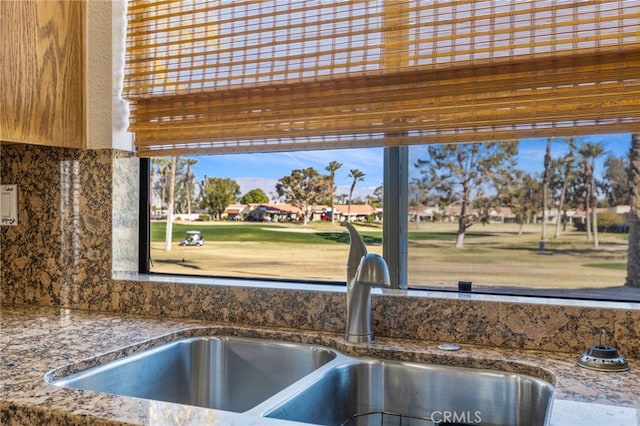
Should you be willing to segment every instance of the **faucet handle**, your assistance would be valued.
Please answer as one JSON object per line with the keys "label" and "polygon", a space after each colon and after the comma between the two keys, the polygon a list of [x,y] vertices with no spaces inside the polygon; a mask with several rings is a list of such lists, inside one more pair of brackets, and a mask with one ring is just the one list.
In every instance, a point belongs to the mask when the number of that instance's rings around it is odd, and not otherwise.
{"label": "faucet handle", "polygon": [[372,286],[385,287],[390,287],[390,277],[388,267],[383,257],[374,253],[368,253],[361,258],[357,271],[355,280],[356,284],[364,284]]}

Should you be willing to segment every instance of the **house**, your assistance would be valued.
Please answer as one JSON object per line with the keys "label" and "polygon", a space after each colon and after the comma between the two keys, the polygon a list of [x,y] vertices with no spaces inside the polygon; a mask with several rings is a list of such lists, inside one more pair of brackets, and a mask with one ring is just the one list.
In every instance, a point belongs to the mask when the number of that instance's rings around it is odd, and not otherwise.
{"label": "house", "polygon": [[285,203],[276,203],[272,204],[252,204],[248,205],[248,212],[244,220],[262,222],[284,222],[297,221],[303,213],[301,209],[293,205]]}
{"label": "house", "polygon": [[381,211],[380,211],[368,204],[354,204],[350,205],[334,204],[336,219],[341,222],[346,221],[366,221],[369,217],[373,220],[379,220],[381,217]]}
{"label": "house", "polygon": [[420,222],[427,221],[432,222],[436,220],[437,218],[441,218],[442,212],[439,207],[429,207],[420,206],[409,209],[409,220],[413,222]]}
{"label": "house", "polygon": [[250,207],[248,205],[240,204],[233,204],[226,207],[222,217],[224,219],[235,221],[239,220],[240,221],[245,220],[248,215],[250,211]]}
{"label": "house", "polygon": [[623,217],[626,219],[629,214],[630,214],[631,210],[631,206],[629,205],[620,205],[616,206],[607,208],[607,211]]}

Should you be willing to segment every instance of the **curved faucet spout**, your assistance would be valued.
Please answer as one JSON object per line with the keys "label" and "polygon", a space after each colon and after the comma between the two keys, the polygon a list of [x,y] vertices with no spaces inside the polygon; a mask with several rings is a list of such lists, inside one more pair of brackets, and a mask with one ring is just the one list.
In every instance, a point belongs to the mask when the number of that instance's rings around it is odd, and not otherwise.
{"label": "curved faucet spout", "polygon": [[345,336],[345,340],[352,343],[369,342],[374,340],[371,322],[371,286],[389,286],[389,275],[386,263],[382,257],[376,254],[368,254],[366,246],[362,238],[352,225],[347,222],[343,224],[350,232],[350,247],[347,268],[347,314]]}
{"label": "curved faucet spout", "polygon": [[348,222],[344,222],[342,225],[346,227],[350,235],[350,246],[347,265],[347,287],[352,286],[355,282],[355,277],[361,260],[367,253],[367,248],[362,238],[352,224]]}

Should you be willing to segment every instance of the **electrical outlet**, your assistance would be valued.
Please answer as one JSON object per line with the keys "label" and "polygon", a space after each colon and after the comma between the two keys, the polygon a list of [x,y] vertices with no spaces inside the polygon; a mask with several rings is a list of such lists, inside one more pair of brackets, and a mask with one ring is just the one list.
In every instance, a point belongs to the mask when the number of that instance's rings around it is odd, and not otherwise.
{"label": "electrical outlet", "polygon": [[18,185],[0,185],[0,217],[1,225],[16,226],[18,223],[18,205],[17,201],[18,189]]}

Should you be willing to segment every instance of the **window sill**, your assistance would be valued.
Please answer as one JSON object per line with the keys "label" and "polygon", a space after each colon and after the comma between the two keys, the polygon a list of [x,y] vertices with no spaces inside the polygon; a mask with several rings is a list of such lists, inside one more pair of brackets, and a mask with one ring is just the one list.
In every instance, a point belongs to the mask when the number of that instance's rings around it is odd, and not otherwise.
{"label": "window sill", "polygon": [[[416,298],[430,298],[435,299],[509,303],[608,309],[640,310],[640,289],[618,287],[607,289],[587,290],[525,289],[513,287],[502,287],[474,286],[475,292],[465,293],[434,286],[423,289],[400,290],[372,288],[372,296],[406,296]],[[114,280],[164,284],[220,286],[239,288],[252,288],[313,291],[335,293],[345,293],[347,288],[343,285],[330,283],[313,283],[290,280],[275,280],[247,279],[227,277],[208,277],[162,274],[148,274],[117,272],[112,275]],[[603,295],[602,299],[593,298],[594,294],[599,292]],[[582,293],[591,297],[585,298],[581,297]],[[619,296],[621,300],[610,300]],[[630,300],[635,296],[637,300]]]}

